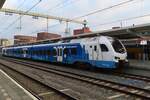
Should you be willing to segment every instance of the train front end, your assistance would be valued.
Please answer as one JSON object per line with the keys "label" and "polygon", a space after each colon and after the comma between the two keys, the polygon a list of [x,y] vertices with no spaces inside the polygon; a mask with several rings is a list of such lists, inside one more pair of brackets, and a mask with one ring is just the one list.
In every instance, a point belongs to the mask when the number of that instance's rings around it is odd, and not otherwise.
{"label": "train front end", "polygon": [[117,68],[120,68],[125,66],[129,66],[129,63],[127,59],[127,52],[124,46],[121,42],[122,41],[117,40],[119,39],[115,39],[112,41],[112,45],[114,52],[114,58],[113,59],[116,63]]}

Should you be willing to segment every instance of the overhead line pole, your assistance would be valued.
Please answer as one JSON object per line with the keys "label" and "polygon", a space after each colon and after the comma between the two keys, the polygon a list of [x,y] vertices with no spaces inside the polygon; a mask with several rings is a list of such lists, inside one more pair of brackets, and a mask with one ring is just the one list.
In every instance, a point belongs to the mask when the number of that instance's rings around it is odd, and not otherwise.
{"label": "overhead line pole", "polygon": [[47,19],[47,34],[49,31],[49,19],[47,17],[46,21]]}

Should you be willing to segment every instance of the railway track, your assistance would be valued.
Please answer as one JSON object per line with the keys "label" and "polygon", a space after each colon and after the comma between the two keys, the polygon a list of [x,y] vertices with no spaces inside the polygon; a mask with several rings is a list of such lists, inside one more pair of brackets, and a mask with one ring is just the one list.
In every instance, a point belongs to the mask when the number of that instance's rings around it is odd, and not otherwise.
{"label": "railway track", "polygon": [[[54,100],[52,99],[55,98],[55,100],[65,100],[68,98],[64,97],[50,88],[46,86],[45,86],[42,84],[34,80],[19,73],[11,69],[1,66],[0,67],[0,68],[12,78],[29,92],[33,95],[39,100],[52,100],[50,99]],[[14,98],[16,97],[11,97]]]}
{"label": "railway track", "polygon": [[120,83],[115,82],[102,79],[100,79],[84,75],[74,74],[76,73],[68,72],[64,71],[51,68],[47,66],[44,66],[43,64],[43,66],[27,62],[23,61],[20,61],[20,59],[18,63],[18,60],[7,59],[7,61],[22,65],[29,67],[35,68],[36,69],[41,70],[52,73],[66,77],[67,77],[78,80],[85,82],[87,82],[91,84],[99,86],[105,88],[110,89],[121,92],[122,93],[126,93],[124,94],[130,95],[144,99],[148,99],[146,100],[150,99],[150,90],[137,87],[133,86]]}
{"label": "railway track", "polygon": [[[12,71],[21,75],[30,79],[31,80],[35,81],[35,82],[40,84],[43,85],[43,86],[48,88],[52,90],[60,95],[64,98],[66,98],[66,100],[77,100],[78,98],[70,94],[64,92],[60,90],[55,88],[55,87],[50,86],[47,84],[46,84],[39,80],[33,78],[21,72],[16,70],[5,64],[1,63],[0,64],[0,65],[6,68],[7,68],[7,70],[4,69],[6,72],[9,68],[9,70],[13,70]],[[29,88],[25,87],[30,93],[34,95],[37,99],[42,100],[43,100],[43,99],[39,97],[43,94],[37,94],[30,90]],[[16,81],[20,83],[22,82]],[[11,76],[13,77],[12,74]]]}
{"label": "railway track", "polygon": [[[149,82],[150,84],[150,77],[146,76],[138,75],[132,74],[121,72],[116,71],[114,72],[108,73],[108,70],[107,72],[105,71],[100,73],[107,74],[108,74],[117,76],[131,79],[144,81],[147,82]],[[49,68],[51,67],[47,67],[48,64],[45,64],[41,65],[43,64],[38,64],[35,62],[29,62],[18,59],[8,58],[10,59],[21,62],[26,62],[24,63],[30,64],[36,66],[40,66],[38,65]],[[54,69],[54,68],[50,68],[53,69]],[[95,72],[98,73],[100,72]],[[56,68],[55,70],[57,70]],[[5,59],[5,58],[4,57],[4,59]],[[62,70],[61,69],[61,71],[62,71]],[[67,71],[66,70],[66,72],[67,72]]]}
{"label": "railway track", "polygon": [[112,74],[122,77],[133,79],[139,80],[147,82],[150,82],[150,77],[146,76],[138,75],[126,73],[124,73],[116,72]]}

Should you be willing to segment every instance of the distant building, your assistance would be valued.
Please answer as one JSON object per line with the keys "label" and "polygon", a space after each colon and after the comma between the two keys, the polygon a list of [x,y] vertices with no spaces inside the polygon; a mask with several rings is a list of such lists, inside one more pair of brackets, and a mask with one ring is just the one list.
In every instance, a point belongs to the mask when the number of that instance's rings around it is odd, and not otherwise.
{"label": "distant building", "polygon": [[22,44],[27,43],[36,42],[37,38],[32,36],[19,35],[15,35],[14,38],[14,44]]}
{"label": "distant building", "polygon": [[5,47],[3,46],[8,46],[13,44],[10,40],[6,39],[0,39],[0,46]]}
{"label": "distant building", "polygon": [[90,33],[91,32],[90,28],[86,27],[81,28],[83,29],[76,29],[73,31],[73,35],[77,35],[85,33]]}
{"label": "distant building", "polygon": [[37,41],[41,40],[45,40],[49,39],[58,38],[62,36],[57,34],[52,33],[42,32],[41,33],[37,33]]}

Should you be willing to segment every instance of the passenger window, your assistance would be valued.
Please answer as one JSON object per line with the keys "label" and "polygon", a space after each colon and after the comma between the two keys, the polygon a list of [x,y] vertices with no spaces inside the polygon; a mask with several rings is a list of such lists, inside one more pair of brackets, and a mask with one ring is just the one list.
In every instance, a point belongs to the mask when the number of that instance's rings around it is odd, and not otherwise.
{"label": "passenger window", "polygon": [[68,54],[69,52],[68,48],[65,48],[64,50],[64,54]]}
{"label": "passenger window", "polygon": [[22,51],[18,50],[18,54],[21,54],[21,52]]}
{"label": "passenger window", "polygon": [[38,55],[38,52],[40,51],[34,50],[33,53],[34,55]]}
{"label": "passenger window", "polygon": [[33,53],[34,55],[38,55],[39,51],[34,50]]}
{"label": "passenger window", "polygon": [[40,51],[39,49],[38,54],[41,55],[41,50]]}
{"label": "passenger window", "polygon": [[29,54],[29,52],[30,51],[26,50],[26,54]]}
{"label": "passenger window", "polygon": [[45,50],[41,50],[43,56],[44,54],[45,56]]}
{"label": "passenger window", "polygon": [[51,55],[51,51],[49,50],[47,50],[47,55],[50,56]]}
{"label": "passenger window", "polygon": [[73,55],[77,55],[77,49],[75,48],[71,48],[71,54]]}
{"label": "passenger window", "polygon": [[55,49],[52,50],[52,55],[55,56],[57,55],[57,53]]}
{"label": "passenger window", "polygon": [[36,50],[36,55],[40,55],[40,50],[38,50],[37,52]]}
{"label": "passenger window", "polygon": [[46,55],[46,50],[42,50],[42,55]]}
{"label": "passenger window", "polygon": [[38,54],[41,55],[41,51],[40,49]]}
{"label": "passenger window", "polygon": [[35,55],[40,55],[40,50],[37,50],[35,53]]}
{"label": "passenger window", "polygon": [[34,50],[31,51],[32,55],[34,55]]}
{"label": "passenger window", "polygon": [[100,44],[101,50],[103,52],[108,52],[108,49],[105,44]]}
{"label": "passenger window", "polygon": [[94,46],[94,51],[97,51],[97,46]]}
{"label": "passenger window", "polygon": [[23,50],[20,50],[21,54],[23,54]]}
{"label": "passenger window", "polygon": [[43,50],[40,50],[40,55],[43,55]]}

